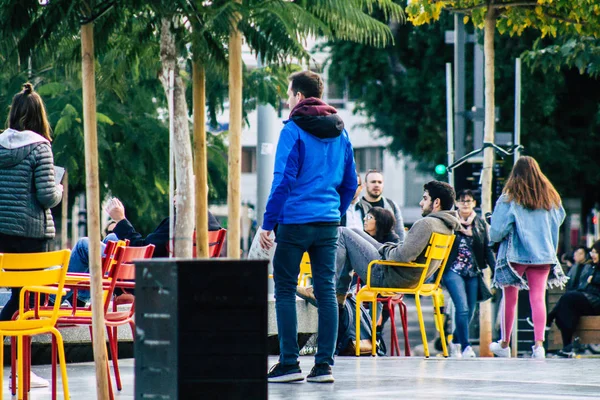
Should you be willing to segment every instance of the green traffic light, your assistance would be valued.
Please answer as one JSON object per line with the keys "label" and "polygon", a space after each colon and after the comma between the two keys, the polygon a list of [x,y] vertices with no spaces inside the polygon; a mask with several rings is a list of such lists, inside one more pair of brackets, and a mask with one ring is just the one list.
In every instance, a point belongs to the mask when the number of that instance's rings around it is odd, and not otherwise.
{"label": "green traffic light", "polygon": [[446,173],[446,166],[442,164],[439,164],[435,166],[435,173],[439,175],[442,175]]}

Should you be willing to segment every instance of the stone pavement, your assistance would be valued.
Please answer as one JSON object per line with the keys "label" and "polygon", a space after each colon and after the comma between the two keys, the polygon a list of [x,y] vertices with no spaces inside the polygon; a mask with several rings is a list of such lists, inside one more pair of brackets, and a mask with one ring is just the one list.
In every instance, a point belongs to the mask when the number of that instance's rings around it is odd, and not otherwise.
{"label": "stone pavement", "polygon": [[[297,383],[293,384],[269,384],[269,396],[270,400],[319,399],[431,399],[541,399],[545,400],[560,399],[600,399],[600,359],[556,359],[536,360],[523,358],[515,359],[482,358],[478,359],[456,359],[409,357],[383,357],[379,358],[365,357],[338,357],[333,371],[336,382],[332,384]],[[308,374],[315,359],[307,356],[300,359],[303,373]],[[270,356],[269,363],[273,364],[278,358]]]}
{"label": "stone pavement", "polygon": [[[364,398],[389,399],[534,399],[547,400],[600,399],[600,359],[556,359],[536,360],[523,358],[515,359],[453,359],[433,358],[426,360],[420,357],[388,357],[373,358],[338,357],[334,368],[335,384],[298,383],[292,384],[269,384],[269,400],[353,399]],[[93,363],[68,364],[69,380],[72,400],[95,399],[95,375]],[[116,399],[134,399],[133,374],[133,359],[125,359],[120,362],[124,390],[116,395]],[[32,389],[30,400],[47,400],[51,398],[49,389]],[[314,361],[313,357],[300,357],[303,373],[308,374]],[[51,375],[50,366],[34,366],[34,372],[48,379]],[[9,369],[4,367],[4,398],[9,399],[8,383]],[[215,392],[208,395],[198,395],[198,399],[220,398]],[[269,357],[269,364],[276,362],[277,357]],[[255,400],[249,393],[247,399]]]}

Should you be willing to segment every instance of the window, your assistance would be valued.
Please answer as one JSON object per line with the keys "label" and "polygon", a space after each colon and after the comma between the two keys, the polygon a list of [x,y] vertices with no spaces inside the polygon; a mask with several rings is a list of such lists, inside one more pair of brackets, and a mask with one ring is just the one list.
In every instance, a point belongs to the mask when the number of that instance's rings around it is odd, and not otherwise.
{"label": "window", "polygon": [[354,151],[355,161],[358,171],[362,173],[367,171],[371,169],[376,169],[383,172],[383,147],[365,147],[363,148],[355,148]]}
{"label": "window", "polygon": [[242,173],[256,173],[256,147],[243,147],[242,152],[241,165]]}

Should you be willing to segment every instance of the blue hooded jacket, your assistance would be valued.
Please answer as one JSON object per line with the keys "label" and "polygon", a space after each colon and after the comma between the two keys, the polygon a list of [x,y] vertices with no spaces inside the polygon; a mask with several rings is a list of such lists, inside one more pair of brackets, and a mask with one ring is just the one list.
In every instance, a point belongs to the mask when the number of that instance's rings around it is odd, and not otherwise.
{"label": "blue hooded jacket", "polygon": [[337,110],[316,98],[309,98],[300,102],[292,111],[281,132],[276,153],[273,184],[264,215],[263,230],[272,230],[276,224],[338,223],[341,217],[346,211],[353,197],[357,187],[357,178],[352,147],[342,120],[337,114]]}

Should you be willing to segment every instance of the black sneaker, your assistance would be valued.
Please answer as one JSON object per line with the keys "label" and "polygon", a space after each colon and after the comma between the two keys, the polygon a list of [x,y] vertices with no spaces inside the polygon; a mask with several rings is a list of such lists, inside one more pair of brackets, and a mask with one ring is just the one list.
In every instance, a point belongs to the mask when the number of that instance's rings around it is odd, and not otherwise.
{"label": "black sneaker", "polygon": [[576,353],[575,353],[573,344],[569,344],[562,349],[556,352],[556,356],[562,358],[574,358],[576,357]]}
{"label": "black sneaker", "polygon": [[268,382],[277,383],[285,383],[290,382],[303,381],[304,379],[303,375],[298,362],[296,364],[288,365],[282,365],[281,363],[277,363],[271,367],[268,373]]}
{"label": "black sneaker", "polygon": [[310,373],[307,377],[307,382],[324,383],[334,383],[334,378],[332,374],[331,366],[326,363],[321,363],[319,364],[315,364],[312,369]]}

